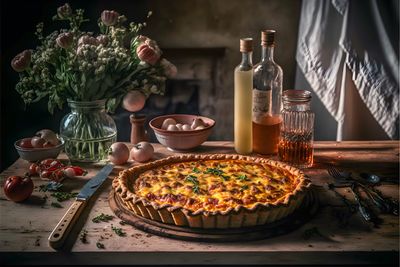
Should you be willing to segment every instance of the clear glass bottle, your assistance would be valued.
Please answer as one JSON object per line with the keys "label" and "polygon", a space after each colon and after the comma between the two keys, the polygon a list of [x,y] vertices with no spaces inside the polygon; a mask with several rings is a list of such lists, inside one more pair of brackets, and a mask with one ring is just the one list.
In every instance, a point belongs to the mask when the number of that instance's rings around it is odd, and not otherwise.
{"label": "clear glass bottle", "polygon": [[252,60],[253,42],[252,38],[240,39],[240,52],[242,52],[242,62],[235,68],[234,75],[234,146],[237,153],[242,154],[248,154],[252,152],[252,99],[253,77],[253,67]]}
{"label": "clear glass bottle", "polygon": [[71,109],[70,113],[64,116],[60,125],[60,134],[65,142],[65,146],[64,150],[71,161],[88,162],[96,162],[108,159],[109,147],[116,141],[117,131],[115,123],[111,116],[108,115],[105,110],[105,100],[101,100],[85,102],[75,101],[68,100],[68,104]]}
{"label": "clear glass bottle", "polygon": [[253,151],[260,154],[276,154],[278,149],[279,136],[280,126],[282,121],[281,116],[281,112],[282,102],[281,98],[282,94],[282,86],[283,72],[281,68],[274,60],[275,34],[275,30],[263,30],[261,34],[262,58],[260,62],[254,66],[254,76],[253,81],[254,85],[253,94],[253,111],[252,115],[253,141]]}
{"label": "clear glass bottle", "polygon": [[289,163],[289,164],[299,168],[304,168],[311,167],[313,163],[313,151],[314,113],[310,110],[311,96],[311,92],[304,90],[286,90],[283,94],[283,100],[282,121],[279,145],[278,146],[278,155],[280,160]]}

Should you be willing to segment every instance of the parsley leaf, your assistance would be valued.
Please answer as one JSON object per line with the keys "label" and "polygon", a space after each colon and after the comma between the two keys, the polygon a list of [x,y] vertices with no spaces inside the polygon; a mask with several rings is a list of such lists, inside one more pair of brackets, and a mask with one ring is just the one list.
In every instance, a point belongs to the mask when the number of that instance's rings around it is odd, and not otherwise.
{"label": "parsley leaf", "polygon": [[69,198],[73,198],[77,196],[79,194],[76,192],[72,193],[66,192],[55,192],[50,195],[54,197],[55,197],[59,203],[60,202],[65,201],[71,199]]}
{"label": "parsley leaf", "polygon": [[[230,177],[229,176],[224,174],[223,170],[222,170],[218,168],[207,168],[205,172],[203,173],[208,174],[212,174],[220,177],[225,181],[229,180]],[[220,167],[223,165],[217,165]]]}
{"label": "parsley leaf", "polygon": [[198,174],[199,172],[200,174],[200,170],[196,167],[195,166],[192,170],[193,172]]}
{"label": "parsley leaf", "polygon": [[101,213],[101,214],[97,216],[92,219],[92,222],[97,223],[102,222],[100,221],[104,222],[108,222],[108,221],[113,219],[114,217],[115,216],[104,214],[105,213]]}
{"label": "parsley leaf", "polygon": [[205,172],[203,173],[208,174],[212,174],[217,176],[221,176],[223,173],[224,172],[220,169],[216,168],[207,168]]}
{"label": "parsley leaf", "polygon": [[199,193],[200,193],[199,183],[196,176],[192,175],[187,175],[189,176],[186,176],[185,180],[192,183],[193,185],[193,191],[198,194]]}
{"label": "parsley leaf", "polygon": [[197,194],[201,193],[200,192],[200,189],[198,184],[195,184],[193,187],[193,191]]}
{"label": "parsley leaf", "polygon": [[243,174],[240,175],[236,177],[238,178],[238,179],[242,181],[247,181],[248,179],[247,175]]}
{"label": "parsley leaf", "polygon": [[101,249],[105,249],[105,248],[104,244],[103,244],[99,242],[96,243],[97,248]]}
{"label": "parsley leaf", "polygon": [[119,236],[126,236],[126,233],[121,229],[123,228],[119,228],[112,226],[111,225],[112,230]]}
{"label": "parsley leaf", "polygon": [[221,174],[220,176],[224,181],[228,181],[230,177],[231,176]]}
{"label": "parsley leaf", "polygon": [[242,191],[247,189],[250,187],[247,185],[243,185],[241,189]]}

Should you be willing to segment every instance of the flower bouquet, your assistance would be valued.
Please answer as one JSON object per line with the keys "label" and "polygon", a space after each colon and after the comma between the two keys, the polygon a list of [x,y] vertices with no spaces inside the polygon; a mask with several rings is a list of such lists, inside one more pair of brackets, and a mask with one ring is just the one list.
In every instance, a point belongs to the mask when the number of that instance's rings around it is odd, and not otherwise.
{"label": "flower bouquet", "polygon": [[98,23],[100,33],[96,35],[91,32],[85,32],[80,29],[82,23],[89,21],[84,18],[82,9],[73,10],[68,3],[57,9],[57,14],[52,19],[56,21],[68,22],[69,28],[53,32],[46,36],[43,35],[44,23],[39,23],[36,28],[36,34],[40,43],[35,50],[26,50],[16,56],[11,63],[12,68],[19,73],[20,79],[16,86],[16,90],[21,96],[25,104],[30,104],[48,97],[48,109],[52,114],[55,108],[62,108],[66,102],[73,111],[62,120],[60,128],[60,134],[66,141],[66,152],[71,160],[96,161],[106,159],[109,146],[116,140],[116,127],[111,117],[106,114],[105,110],[112,112],[122,101],[122,106],[129,111],[135,112],[143,108],[146,99],[152,94],[163,94],[165,89],[165,80],[176,75],[177,71],[176,67],[162,56],[162,53],[156,42],[145,36],[139,35],[140,30],[147,24],[132,22],[125,26],[127,19],[115,11],[104,10],[101,14]]}

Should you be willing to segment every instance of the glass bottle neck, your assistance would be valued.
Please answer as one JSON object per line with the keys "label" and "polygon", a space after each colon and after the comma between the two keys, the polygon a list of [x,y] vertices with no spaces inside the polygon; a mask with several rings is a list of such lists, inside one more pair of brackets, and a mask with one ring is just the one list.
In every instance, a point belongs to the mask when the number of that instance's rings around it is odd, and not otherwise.
{"label": "glass bottle neck", "polygon": [[262,49],[262,61],[274,61],[274,46],[264,46],[263,44]]}
{"label": "glass bottle neck", "polygon": [[241,65],[246,66],[251,66],[253,65],[252,58],[252,52],[242,52],[242,58]]}

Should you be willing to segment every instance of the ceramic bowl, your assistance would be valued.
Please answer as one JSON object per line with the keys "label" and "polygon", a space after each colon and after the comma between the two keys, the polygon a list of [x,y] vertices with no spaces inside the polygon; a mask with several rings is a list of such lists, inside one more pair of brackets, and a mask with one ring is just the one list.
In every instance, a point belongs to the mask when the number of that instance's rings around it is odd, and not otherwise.
{"label": "ceramic bowl", "polygon": [[34,162],[49,158],[53,158],[53,159],[57,158],[64,146],[64,142],[61,138],[60,140],[60,144],[56,146],[47,148],[23,148],[19,146],[20,143],[22,139],[15,141],[14,145],[20,157],[21,158],[30,162]]}
{"label": "ceramic bowl", "polygon": [[[201,145],[202,143],[206,141],[211,132],[211,131],[215,124],[215,121],[209,118],[201,116],[184,114],[173,114],[171,115],[166,115],[157,117],[151,120],[149,124],[152,129],[153,129],[157,139],[162,145],[166,146],[169,150],[182,151],[189,150]],[[191,125],[195,118],[201,118],[207,125],[204,129],[184,131],[171,131],[165,130],[161,128],[163,121],[168,118],[172,118],[178,123],[187,124]]]}

